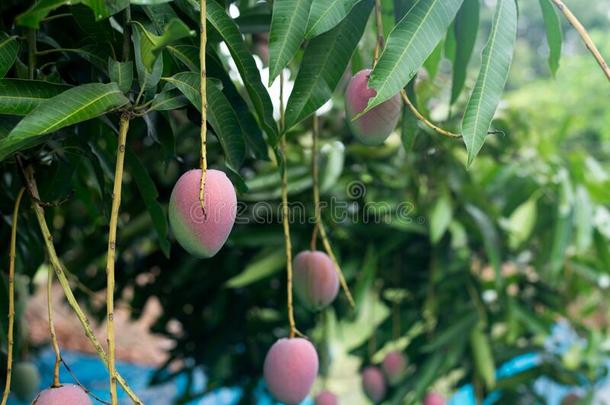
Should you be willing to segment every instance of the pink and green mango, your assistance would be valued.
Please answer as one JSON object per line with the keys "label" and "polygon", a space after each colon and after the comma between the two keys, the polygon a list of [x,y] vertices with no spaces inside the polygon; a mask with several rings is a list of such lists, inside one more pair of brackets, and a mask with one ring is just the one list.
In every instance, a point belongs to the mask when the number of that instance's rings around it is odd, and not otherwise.
{"label": "pink and green mango", "polygon": [[179,178],[172,191],[169,206],[169,222],[176,239],[183,248],[194,256],[205,258],[213,257],[222,247],[226,241],[231,231],[235,221],[237,206],[236,193],[233,185],[226,175],[221,171],[211,169],[207,171],[204,193],[204,211],[202,211],[199,198],[199,193],[201,170],[195,169],[185,173]]}
{"label": "pink and green mango", "polygon": [[317,405],[337,405],[339,404],[339,400],[337,396],[335,394],[328,390],[323,390],[315,397],[314,404]]}
{"label": "pink and green mango", "polygon": [[288,405],[299,405],[309,394],[317,375],[319,363],[317,353],[314,347],[308,340],[300,338],[287,338],[277,340],[267,353],[264,363],[264,378],[269,390],[275,399]]}
{"label": "pink and green mango", "polygon": [[35,405],[92,405],[92,401],[85,391],[79,386],[71,384],[66,384],[55,388],[51,387],[39,393],[37,397],[32,404]]}
{"label": "pink and green mango", "polygon": [[423,402],[423,405],[445,405],[446,403],[445,398],[440,394],[436,392],[430,392],[425,395]]}
{"label": "pink and green mango", "polygon": [[387,388],[386,382],[384,376],[382,372],[379,368],[373,366],[369,366],[363,370],[362,375],[362,381],[363,389],[365,393],[370,400],[375,403],[381,402],[384,398],[386,394]]}
{"label": "pink and green mango", "polygon": [[369,111],[354,121],[353,117],[364,110],[367,105],[369,100],[376,95],[376,90],[368,87],[368,81],[371,69],[364,69],[354,75],[347,86],[345,97],[346,116],[350,129],[359,141],[367,145],[378,145],[382,144],[396,127],[401,114],[402,108],[400,94],[397,94]]}
{"label": "pink and green mango", "polygon": [[383,360],[381,366],[384,373],[387,379],[390,384],[396,384],[400,379],[403,375],[406,370],[407,363],[405,356],[401,352],[397,351],[392,351],[387,354]]}
{"label": "pink and green mango", "polygon": [[318,251],[303,251],[296,256],[294,260],[294,281],[295,291],[300,300],[308,307],[315,310],[321,309],[333,302],[337,295],[339,288],[339,279],[338,274],[332,261],[325,253]]}

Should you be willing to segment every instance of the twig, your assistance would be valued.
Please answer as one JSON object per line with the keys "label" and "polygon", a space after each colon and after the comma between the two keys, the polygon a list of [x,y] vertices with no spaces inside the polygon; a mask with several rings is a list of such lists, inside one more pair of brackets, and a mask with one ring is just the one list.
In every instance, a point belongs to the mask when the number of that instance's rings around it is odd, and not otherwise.
{"label": "twig", "polygon": [[14,292],[15,263],[16,253],[16,240],[18,220],[18,214],[21,201],[25,188],[21,188],[15,201],[12,219],[11,237],[10,241],[9,260],[9,289],[8,293],[9,297],[8,322],[7,351],[7,369],[5,389],[3,393],[1,405],[6,405],[11,386],[12,364],[12,359],[14,343],[14,321],[15,315]]}
{"label": "twig", "polygon": [[324,248],[331,259],[338,274],[339,275],[340,283],[351,307],[355,309],[355,303],[342,271],[334,254],[321,217],[321,210],[318,174],[317,151],[317,141],[319,134],[318,116],[314,113],[313,119],[312,142],[312,168],[313,190],[313,194],[315,214],[315,221],[316,223],[312,237],[312,250],[315,250],[315,241],[318,231],[324,247]]}
{"label": "twig", "polygon": [[376,44],[374,50],[373,68],[375,67],[379,59],[381,52],[384,47],[384,38],[382,17],[381,8],[381,0],[375,0],[375,12],[376,34]]}
{"label": "twig", "polygon": [[568,21],[580,35],[586,47],[591,53],[601,68],[606,77],[610,82],[610,68],[593,42],[586,29],[585,28],[570,10],[563,2],[562,0],[551,0],[563,14]]}
{"label": "twig", "polygon": [[460,138],[463,136],[443,129],[434,124],[424,117],[417,109],[412,103],[408,97],[404,88],[400,93],[404,103],[406,105],[419,121],[423,122],[424,124],[438,133],[444,136],[454,138]]}
{"label": "twig", "polygon": [[60,364],[62,359],[55,328],[53,317],[52,294],[53,270],[49,265],[47,277],[47,304],[48,316],[49,330],[51,338],[52,345],[55,355],[55,359],[52,388],[60,387],[59,370]]}
{"label": "twig", "polygon": [[[69,304],[79,320],[84,330],[86,336],[93,346],[96,352],[105,365],[108,366],[108,359],[106,354],[93,331],[89,320],[81,308],[72,291],[68,280],[66,276],[64,267],[58,256],[53,243],[53,239],[44,216],[44,209],[34,202],[33,209],[41,230],[47,253],[52,267],[63,290]],[[36,198],[38,198],[38,192],[32,167],[27,167],[24,171],[28,191]],[[143,405],[143,403],[129,386],[121,375],[117,372],[116,377],[118,382],[122,387],[134,403],[138,405]]]}
{"label": "twig", "polygon": [[32,29],[27,30],[28,54],[28,76],[31,81],[35,78],[35,70],[37,50],[36,47],[36,30]]}
{"label": "twig", "polygon": [[206,0],[201,0],[200,13],[200,47],[199,51],[200,63],[200,82],[201,104],[201,128],[200,132],[201,142],[200,160],[201,172],[199,191],[199,200],[204,217],[205,215],[205,204],[204,206],[205,196],[204,191],[207,172],[207,124],[207,107],[206,84],[206,62],[205,57],[207,37],[206,30]]}
{"label": "twig", "polygon": [[107,292],[106,296],[107,312],[107,334],[108,356],[108,366],[110,377],[110,392],[112,405],[118,404],[118,398],[116,388],[115,340],[114,319],[114,299],[115,279],[114,275],[115,265],[117,224],[120,209],[123,171],[127,134],[129,127],[130,117],[126,114],[122,114],[120,121],[117,154],[114,178],[112,205],[109,229],[106,267],[107,279]]}

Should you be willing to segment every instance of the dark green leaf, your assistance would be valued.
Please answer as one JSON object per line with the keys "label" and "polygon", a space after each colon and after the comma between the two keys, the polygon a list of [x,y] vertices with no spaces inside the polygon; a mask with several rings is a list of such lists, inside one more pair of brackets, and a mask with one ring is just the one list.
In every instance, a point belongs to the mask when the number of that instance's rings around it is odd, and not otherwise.
{"label": "dark green leaf", "polygon": [[273,2],[273,9],[270,32],[269,33],[269,83],[270,85],[295,55],[303,41],[308,22],[309,12],[312,0],[282,0]]}
{"label": "dark green leaf", "polygon": [[270,138],[273,144],[277,142],[277,127],[273,117],[273,106],[268,93],[261,80],[260,73],[253,58],[243,40],[238,28],[231,18],[227,15],[224,9],[214,0],[207,0],[207,20],[219,33],[225,42],[235,62],[245,86],[247,92],[255,108],[261,125]]}
{"label": "dark green leaf", "polygon": [[109,58],[108,63],[108,73],[111,81],[116,82],[119,88],[122,92],[127,93],[131,88],[133,80],[133,62],[119,62]]}
{"label": "dark green leaf", "polygon": [[314,112],[329,100],[345,70],[362,34],[372,7],[372,2],[367,0],[359,3],[341,23],[330,31],[310,41],[308,45],[292,91],[286,107],[286,127],[291,128]]}
{"label": "dark green leaf", "polygon": [[73,4],[80,2],[79,0],[39,0],[32,5],[29,9],[16,18],[16,23],[19,25],[35,29],[39,27],[40,22],[52,11],[64,5]]}
{"label": "dark green leaf", "polygon": [[147,209],[158,237],[159,245],[166,257],[169,257],[170,249],[170,243],[168,237],[168,226],[167,215],[158,200],[159,195],[156,186],[147,169],[134,152],[128,147],[126,154],[126,162],[129,168],[129,172],[133,177],[141,197]]}
{"label": "dark green leaf", "polygon": [[105,84],[97,83],[91,83],[72,88],[60,94],[41,103],[25,117],[18,124],[7,137],[0,141],[0,160],[21,149],[32,146],[41,140],[41,135],[48,134],[67,126],[91,119],[129,103],[128,99],[122,94],[116,83]]}
{"label": "dark green leaf", "polygon": [[17,115],[27,115],[41,103],[47,99],[55,96],[71,88],[71,86],[42,81],[15,79],[0,79],[0,114]]}
{"label": "dark green leaf", "polygon": [[414,76],[445,34],[447,29],[454,18],[463,0],[420,0],[409,11],[390,34],[385,49],[371,75],[368,86],[377,90],[376,96],[370,99],[368,104],[363,113],[378,105],[397,94]]}
{"label": "dark green leaf", "polygon": [[[229,166],[235,170],[239,169],[245,155],[245,145],[244,141],[236,114],[231,105],[219,88],[220,83],[208,78],[206,87],[207,95],[207,118],[222,146]],[[176,86],[198,110],[201,110],[201,98],[199,89],[200,83],[200,78],[199,74],[192,72],[181,72],[166,80]]]}
{"label": "dark green leaf", "polygon": [[[151,72],[146,68],[142,59],[142,53],[136,50],[135,55],[135,59],[136,69],[140,86],[147,94],[154,93],[163,73],[163,58],[160,57],[156,59]],[[134,30],[132,38],[134,45],[134,49],[138,50],[140,48],[141,39],[142,35],[139,30]]]}
{"label": "dark green leaf", "polygon": [[150,72],[153,68],[154,64],[160,53],[165,47],[187,37],[195,35],[195,32],[190,29],[185,23],[178,19],[172,19],[164,28],[163,34],[157,35],[150,33],[141,23],[134,21],[133,23],[140,36],[140,46],[139,50],[141,54],[141,60],[145,68]]}
{"label": "dark green leaf", "polygon": [[561,55],[562,41],[562,32],[560,20],[556,10],[550,0],[539,0],[540,6],[542,11],[546,32],[547,41],[549,48],[549,57],[548,59],[549,67],[553,76],[555,76],[558,69]]}
{"label": "dark green leaf", "polygon": [[456,17],[454,30],[455,38],[455,53],[453,61],[453,75],[451,95],[451,101],[452,105],[457,99],[465,83],[468,65],[472,55],[477,36],[479,25],[479,0],[465,0]]}
{"label": "dark green leaf", "polygon": [[500,243],[499,237],[495,227],[485,212],[474,206],[469,205],[466,206],[466,210],[474,220],[481,233],[481,237],[489,260],[496,272],[496,280],[499,280],[501,260]]}
{"label": "dark green leaf", "polygon": [[157,94],[155,97],[154,97],[150,106],[150,110],[156,111],[160,111],[173,110],[181,108],[188,104],[188,101],[185,97],[179,90],[175,89],[169,89]]}
{"label": "dark green leaf", "polygon": [[4,77],[9,70],[13,65],[16,59],[19,49],[19,44],[14,36],[10,36],[3,32],[0,32],[0,79]]}
{"label": "dark green leaf", "polygon": [[507,79],[512,59],[517,27],[517,11],[515,0],[498,0],[493,23],[489,38],[482,55],[482,63],[480,72],[466,108],[462,123],[463,138],[468,152],[468,165],[470,165],[483,146],[494,115],[501,98]]}

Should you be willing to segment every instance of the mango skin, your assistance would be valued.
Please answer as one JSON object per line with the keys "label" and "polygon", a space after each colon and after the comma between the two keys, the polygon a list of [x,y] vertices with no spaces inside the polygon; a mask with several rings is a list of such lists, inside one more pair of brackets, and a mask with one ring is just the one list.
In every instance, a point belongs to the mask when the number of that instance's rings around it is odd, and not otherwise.
{"label": "mango skin", "polygon": [[15,394],[17,398],[24,402],[30,402],[39,388],[41,380],[40,374],[35,364],[27,361],[13,363],[12,369],[11,386],[11,391]]}
{"label": "mango skin", "polygon": [[427,393],[423,401],[423,405],[445,405],[446,403],[445,399],[443,396],[436,392],[430,392],[428,393]]}
{"label": "mango skin", "polygon": [[334,301],[338,293],[339,287],[339,277],[332,261],[325,253],[318,251],[303,251],[296,256],[293,262],[294,270],[294,285],[296,294],[303,303],[310,309],[319,310],[327,306]]}
{"label": "mango skin", "polygon": [[401,114],[402,108],[400,94],[397,94],[369,111],[354,121],[352,118],[365,109],[368,103],[369,99],[376,95],[376,90],[368,87],[368,80],[370,75],[371,69],[364,69],[355,74],[350,81],[346,89],[345,98],[346,118],[349,126],[352,132],[359,141],[370,146],[381,145],[396,127]]}
{"label": "mango skin", "polygon": [[264,378],[269,390],[275,399],[288,405],[299,405],[309,394],[318,372],[319,362],[317,353],[314,347],[308,340],[300,338],[283,338],[275,342],[269,350],[264,361]]}
{"label": "mango skin", "polygon": [[51,387],[39,393],[36,399],[34,400],[33,405],[92,405],[92,402],[90,398],[84,390],[78,386],[73,384],[65,384],[56,388]]}
{"label": "mango skin", "polygon": [[221,171],[211,169],[207,170],[206,182],[204,192],[205,216],[202,212],[199,199],[199,187],[202,170],[196,169],[185,173],[178,179],[171,193],[169,207],[169,223],[176,239],[183,248],[195,257],[208,258],[214,256],[222,247],[226,241],[234,225],[237,209],[237,201],[234,186],[225,174]]}
{"label": "mango skin", "polygon": [[338,397],[330,391],[328,390],[323,390],[316,396],[314,401],[315,405],[338,405],[339,403]]}
{"label": "mango skin", "polygon": [[397,351],[392,351],[387,354],[383,360],[382,365],[382,369],[388,381],[392,384],[397,383],[400,378],[406,370],[407,363],[406,358],[401,352]]}
{"label": "mango skin", "polygon": [[383,373],[378,367],[370,366],[363,370],[362,375],[362,383],[363,389],[365,393],[370,400],[375,403],[379,403],[383,400],[386,394],[387,388],[386,382]]}

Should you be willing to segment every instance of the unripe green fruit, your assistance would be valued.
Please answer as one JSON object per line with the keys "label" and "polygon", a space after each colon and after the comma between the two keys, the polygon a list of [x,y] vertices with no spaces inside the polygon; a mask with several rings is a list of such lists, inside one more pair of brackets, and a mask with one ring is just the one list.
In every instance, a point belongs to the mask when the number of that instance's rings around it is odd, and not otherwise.
{"label": "unripe green fruit", "polygon": [[79,386],[71,384],[65,384],[61,386],[54,388],[53,387],[46,389],[39,393],[37,397],[31,405],[92,405],[92,401],[85,391]]}
{"label": "unripe green fruit", "polygon": [[322,390],[315,398],[315,402],[314,400],[315,405],[337,405],[339,404],[339,400],[337,396],[330,391],[328,390]]}
{"label": "unripe green fruit", "polygon": [[368,101],[376,95],[376,91],[368,86],[368,81],[371,69],[365,69],[360,71],[353,76],[346,90],[345,98],[346,118],[350,128],[358,140],[367,145],[378,145],[382,144],[395,128],[398,122],[402,107],[399,93],[375,107],[357,119],[353,120],[354,115],[355,116],[366,108]]}
{"label": "unripe green fruit", "polygon": [[438,393],[436,392],[430,392],[428,393],[427,393],[423,401],[423,405],[445,405],[446,402],[444,397]]}
{"label": "unripe green fruit", "polygon": [[362,373],[362,381],[363,389],[365,393],[370,400],[375,403],[381,402],[384,398],[386,394],[387,387],[385,379],[383,374],[379,368],[371,366],[364,369]]}
{"label": "unripe green fruit", "polygon": [[20,362],[13,365],[12,369],[11,386],[11,390],[17,397],[19,399],[26,402],[31,400],[38,390],[40,383],[40,375],[38,370],[34,364],[30,362]]}
{"label": "unripe green fruit", "polygon": [[290,339],[280,339],[269,349],[264,362],[264,377],[269,390],[275,399],[289,405],[297,405],[307,397],[318,373],[318,357],[315,349],[309,341],[301,338],[292,338]]}
{"label": "unripe green fruit", "polygon": [[197,257],[206,258],[212,257],[222,248],[230,233],[235,221],[237,207],[236,194],[232,183],[223,172],[211,169],[207,171],[204,193],[205,214],[201,209],[199,194],[201,170],[192,170],[185,173],[180,177],[172,191],[169,206],[169,221],[176,239],[185,250]]}
{"label": "unripe green fruit", "polygon": [[406,369],[407,362],[405,356],[401,352],[397,351],[392,351],[386,355],[382,363],[382,369],[389,383],[393,384],[397,383],[404,373]]}
{"label": "unripe green fruit", "polygon": [[294,281],[295,291],[300,300],[308,307],[312,309],[318,310],[323,308],[330,304],[336,297],[339,289],[339,280],[337,272],[332,261],[325,253],[318,251],[305,251],[298,254],[294,260]]}

